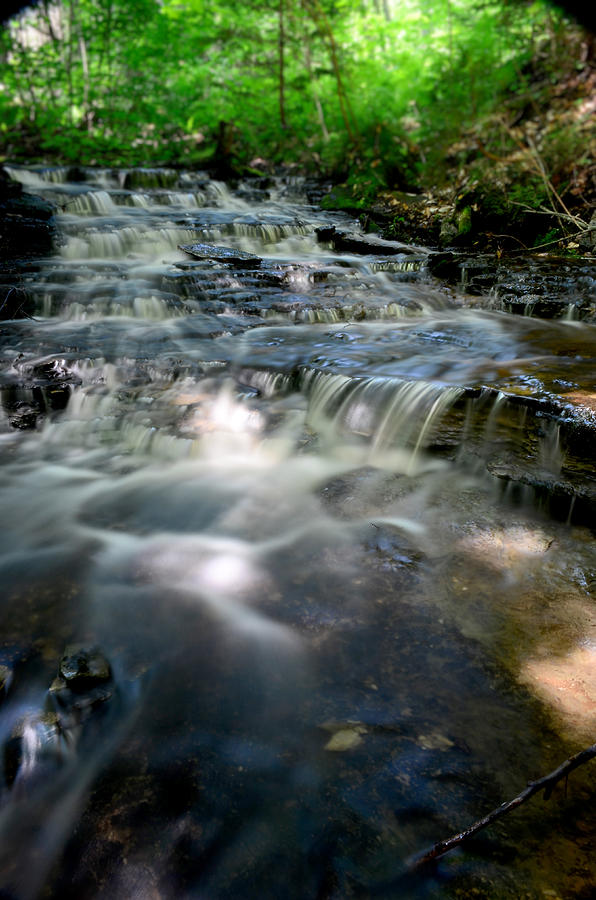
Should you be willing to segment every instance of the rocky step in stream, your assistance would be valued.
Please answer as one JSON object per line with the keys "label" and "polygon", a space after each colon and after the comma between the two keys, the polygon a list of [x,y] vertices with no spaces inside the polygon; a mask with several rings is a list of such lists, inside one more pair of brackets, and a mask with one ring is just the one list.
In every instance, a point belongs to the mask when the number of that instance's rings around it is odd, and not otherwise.
{"label": "rocky step in stream", "polygon": [[466,296],[479,298],[471,302],[479,306],[531,317],[594,321],[596,317],[596,261],[592,258],[583,259],[522,256],[500,259],[482,255],[470,256],[464,253],[445,252],[430,254],[428,261],[428,270],[438,278],[454,285]]}

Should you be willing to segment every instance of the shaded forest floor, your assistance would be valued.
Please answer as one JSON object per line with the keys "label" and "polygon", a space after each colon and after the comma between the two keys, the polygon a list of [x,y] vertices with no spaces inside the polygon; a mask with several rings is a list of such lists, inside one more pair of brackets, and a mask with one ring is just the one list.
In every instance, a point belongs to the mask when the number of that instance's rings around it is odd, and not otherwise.
{"label": "shaded forest floor", "polygon": [[594,254],[596,245],[596,70],[591,37],[582,48],[585,59],[561,72],[556,79],[542,70],[533,73],[526,89],[512,95],[496,112],[465,131],[449,145],[434,169],[426,162],[418,184],[410,182],[405,189],[381,187],[371,193],[371,181],[366,170],[333,189],[323,200],[324,207],[348,209],[358,214],[366,230],[381,231],[386,237],[434,246],[493,251],[500,255],[536,251],[581,256]]}

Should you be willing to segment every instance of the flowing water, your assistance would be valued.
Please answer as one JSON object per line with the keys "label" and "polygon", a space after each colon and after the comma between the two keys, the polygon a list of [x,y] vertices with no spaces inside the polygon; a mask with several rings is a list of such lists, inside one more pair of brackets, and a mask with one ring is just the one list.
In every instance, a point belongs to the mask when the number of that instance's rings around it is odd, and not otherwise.
{"label": "flowing water", "polygon": [[[54,257],[15,264],[31,315],[0,323],[0,496],[3,510],[0,555],[2,598],[0,733],[4,758],[0,815],[1,897],[150,898],[587,897],[595,890],[593,772],[582,768],[546,803],[536,798],[424,873],[411,871],[410,860],[427,846],[466,826],[594,739],[596,713],[596,544],[593,536],[596,326],[567,317],[549,321],[505,312],[486,295],[445,286],[429,274],[429,251],[411,246],[362,255],[338,250],[316,237],[321,225],[359,232],[355,223],[307,204],[299,179],[232,191],[206,177],[166,171],[87,170],[84,181],[66,183],[67,171],[11,168],[11,175],[58,205],[62,239]],[[257,254],[261,263],[193,257],[177,248],[199,242]]]}

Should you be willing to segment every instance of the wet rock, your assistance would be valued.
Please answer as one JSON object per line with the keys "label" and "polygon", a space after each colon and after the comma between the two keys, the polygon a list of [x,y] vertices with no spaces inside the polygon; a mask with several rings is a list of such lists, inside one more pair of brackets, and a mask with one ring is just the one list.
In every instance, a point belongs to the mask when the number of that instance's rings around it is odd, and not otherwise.
{"label": "wet rock", "polygon": [[[75,644],[66,647],[59,669],[59,673],[49,687],[42,707],[28,711],[14,722],[9,736],[3,745],[4,777],[7,786],[11,787],[17,779],[41,783],[64,762],[71,757],[83,738],[93,740],[97,733],[93,728],[102,727],[103,718],[98,715],[100,708],[105,709],[115,690],[111,680],[112,675],[110,665],[98,648]],[[13,668],[9,665],[0,665],[0,700],[10,687],[13,677]]]}
{"label": "wet rock", "polygon": [[497,301],[506,311],[544,318],[556,318],[565,316],[576,319],[583,319],[593,316],[596,309],[596,263],[586,260],[548,259],[519,262],[499,267],[496,274],[494,292]]}
{"label": "wet rock", "polygon": [[0,387],[0,401],[11,426],[23,430],[35,428],[40,418],[51,412],[57,412],[65,409],[74,386],[80,385],[81,381],[62,361],[53,359],[35,364],[17,358],[12,365],[18,376]]}
{"label": "wet rock", "polygon": [[54,218],[54,207],[46,201],[23,191],[22,186],[10,178],[4,169],[0,169],[0,257],[36,255],[49,252],[53,249],[57,234]]}
{"label": "wet rock", "polygon": [[22,399],[10,388],[5,388],[0,391],[2,406],[11,427],[20,430],[27,430],[34,429],[37,425],[39,417],[44,413],[39,404]]}
{"label": "wet rock", "polygon": [[274,185],[274,179],[270,176],[259,176],[246,179],[236,188],[235,195],[250,203],[267,201],[270,197],[271,189]]}
{"label": "wet rock", "polygon": [[179,245],[179,249],[198,259],[209,259],[221,263],[226,263],[235,266],[246,268],[261,266],[261,258],[254,254],[243,251],[235,250],[231,248],[200,243],[190,245]]}
{"label": "wet rock", "polygon": [[87,181],[87,171],[83,168],[79,166],[75,165],[69,168],[66,176],[66,182],[82,183]]}
{"label": "wet rock", "polygon": [[167,188],[177,186],[179,176],[177,171],[171,169],[159,168],[148,168],[138,169],[136,168],[120,173],[120,180],[123,188],[127,189],[151,187],[160,188]]}
{"label": "wet rock", "polygon": [[547,258],[523,256],[498,259],[493,255],[455,251],[431,253],[425,267],[431,275],[453,285],[459,285],[466,294],[482,298],[480,306],[501,309],[511,313],[542,318],[592,319],[596,314],[596,263],[591,259]]}
{"label": "wet rock", "polygon": [[498,459],[487,461],[487,471],[506,485],[508,498],[514,501],[525,502],[529,500],[557,520],[593,526],[596,513],[596,481],[586,479],[582,482],[577,479],[572,480],[554,476],[539,470],[534,470],[517,461],[511,462]]}
{"label": "wet rock", "polygon": [[335,234],[336,234],[336,230],[335,226],[331,225],[324,225],[326,226],[321,226],[315,229],[318,241],[322,243],[327,243],[332,241]]}
{"label": "wet rock", "polygon": [[[73,644],[66,647],[60,664],[59,671],[61,677],[69,688],[76,691],[85,691],[111,679],[111,669],[109,663],[99,648],[95,647],[87,647],[82,644]],[[54,682],[54,690],[60,690],[60,685]]]}
{"label": "wet rock", "polygon": [[461,281],[462,272],[459,258],[453,252],[434,252],[429,255],[427,262],[427,269],[433,276],[451,283],[456,283]]}
{"label": "wet rock", "polygon": [[383,255],[412,254],[418,252],[420,248],[415,248],[410,245],[395,241],[386,240],[375,235],[339,230],[334,226],[323,226],[316,229],[317,238],[320,242],[331,243],[334,250],[354,253],[360,255]]}

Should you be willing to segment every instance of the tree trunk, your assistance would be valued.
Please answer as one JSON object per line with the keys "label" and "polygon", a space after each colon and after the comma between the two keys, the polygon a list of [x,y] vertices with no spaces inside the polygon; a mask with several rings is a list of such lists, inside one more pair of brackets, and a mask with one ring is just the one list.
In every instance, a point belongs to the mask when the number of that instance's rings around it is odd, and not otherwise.
{"label": "tree trunk", "polygon": [[280,123],[283,130],[287,127],[285,105],[285,86],[284,55],[285,45],[284,0],[279,0],[278,15],[278,42],[279,64],[279,103]]}

